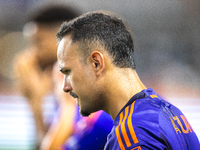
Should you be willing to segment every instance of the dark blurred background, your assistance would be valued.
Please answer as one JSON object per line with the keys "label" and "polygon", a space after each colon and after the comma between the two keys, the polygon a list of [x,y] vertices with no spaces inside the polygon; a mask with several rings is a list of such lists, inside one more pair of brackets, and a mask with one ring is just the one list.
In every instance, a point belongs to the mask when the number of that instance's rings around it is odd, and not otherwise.
{"label": "dark blurred background", "polygon": [[[180,106],[189,118],[195,127],[196,131],[200,137],[200,107],[200,19],[200,0],[194,0],[142,0],[74,0],[45,0],[0,0],[0,88],[0,149],[25,149],[31,149],[31,147],[34,136],[31,131],[34,128],[30,127],[32,123],[31,114],[24,98],[19,95],[13,87],[13,70],[12,65],[15,54],[23,50],[26,46],[26,41],[23,37],[22,30],[27,17],[32,11],[44,5],[53,4],[68,4],[76,9],[78,9],[83,13],[95,10],[108,10],[114,12],[126,20],[134,34],[135,46],[135,55],[137,70],[141,78],[147,87],[153,88],[166,98],[171,102]],[[44,106],[47,107],[45,115],[49,114],[52,108],[51,102]],[[21,137],[21,141],[16,137]]]}

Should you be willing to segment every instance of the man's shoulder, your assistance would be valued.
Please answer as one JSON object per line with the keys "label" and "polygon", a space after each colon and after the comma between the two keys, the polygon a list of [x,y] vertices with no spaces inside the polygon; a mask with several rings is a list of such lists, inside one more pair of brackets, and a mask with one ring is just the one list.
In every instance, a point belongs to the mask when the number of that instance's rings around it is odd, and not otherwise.
{"label": "man's shoulder", "polygon": [[[138,149],[137,148],[141,143],[145,144],[146,141],[150,142],[152,142],[148,140],[153,138],[150,137],[155,137],[159,138],[160,134],[159,133],[159,122],[158,111],[153,107],[151,103],[148,102],[148,98],[142,98],[144,99],[140,99],[136,100],[125,108],[119,115],[116,119],[114,123],[114,127],[111,134],[110,135],[110,143],[118,145],[121,149],[131,147]],[[137,104],[137,101],[142,101],[144,100],[143,104],[148,105],[150,105],[148,107],[141,104]]]}

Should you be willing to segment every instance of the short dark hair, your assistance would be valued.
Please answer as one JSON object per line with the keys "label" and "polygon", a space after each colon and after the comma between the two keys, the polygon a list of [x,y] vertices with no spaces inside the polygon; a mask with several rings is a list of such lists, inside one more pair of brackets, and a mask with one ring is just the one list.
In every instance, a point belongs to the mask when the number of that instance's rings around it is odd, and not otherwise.
{"label": "short dark hair", "polygon": [[89,54],[88,50],[91,50],[93,44],[100,44],[100,46],[104,47],[111,56],[112,56],[113,62],[115,65],[121,68],[130,68],[135,69],[134,52],[134,48],[133,39],[131,33],[126,26],[122,19],[116,17],[116,16],[105,14],[107,13],[99,12],[91,12],[83,15],[68,22],[63,23],[60,28],[57,34],[57,39],[59,43],[65,35],[71,35],[72,41],[74,43],[78,41],[80,45],[79,44],[81,50],[86,51],[88,58]]}
{"label": "short dark hair", "polygon": [[32,13],[28,19],[27,18],[27,22],[32,22],[46,24],[60,23],[60,22],[62,23],[66,21],[68,21],[74,18],[79,16],[81,14],[77,10],[72,8],[72,7],[64,5],[47,5],[49,6],[44,6],[36,10],[36,12]]}

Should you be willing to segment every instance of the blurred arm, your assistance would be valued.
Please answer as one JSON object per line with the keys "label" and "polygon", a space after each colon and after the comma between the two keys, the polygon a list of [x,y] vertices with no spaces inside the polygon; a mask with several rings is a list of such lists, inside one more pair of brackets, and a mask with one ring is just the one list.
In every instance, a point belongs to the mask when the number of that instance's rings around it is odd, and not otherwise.
{"label": "blurred arm", "polygon": [[34,49],[29,49],[16,56],[15,60],[14,61],[14,73],[15,79],[17,86],[17,88],[22,95],[27,99],[32,110],[35,122],[37,139],[37,144],[40,144],[47,130],[44,123],[42,107],[43,97],[49,92],[51,85],[51,80],[49,76],[51,76],[51,74],[47,73],[47,71],[42,72],[38,66],[37,63]]}
{"label": "blurred arm", "polygon": [[76,106],[75,101],[68,93],[64,93],[63,91],[63,95],[65,94],[59,101],[61,107],[60,108],[61,112],[57,123],[52,124],[43,141],[41,146],[41,150],[55,150],[60,149],[61,145],[63,145],[66,140],[70,137],[73,132],[74,116],[75,118],[76,110]]}

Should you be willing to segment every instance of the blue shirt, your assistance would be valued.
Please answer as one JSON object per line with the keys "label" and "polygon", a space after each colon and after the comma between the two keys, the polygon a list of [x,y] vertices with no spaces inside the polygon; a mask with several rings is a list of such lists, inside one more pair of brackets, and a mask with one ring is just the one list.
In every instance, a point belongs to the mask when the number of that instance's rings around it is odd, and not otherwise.
{"label": "blue shirt", "polygon": [[78,108],[77,111],[74,124],[74,129],[73,133],[63,146],[62,149],[65,150],[103,150],[106,142],[107,141],[107,137],[111,130],[112,129],[113,121],[110,115],[106,113],[103,111],[99,111],[94,113],[89,116],[91,117],[82,117],[80,114]]}
{"label": "blue shirt", "polygon": [[108,140],[105,147],[105,150],[166,150],[200,150],[200,146],[199,141],[194,131],[184,115],[178,108],[168,102],[164,100],[160,97],[151,89],[146,89],[132,97],[119,113],[113,123],[113,127],[111,132],[108,136]]}

